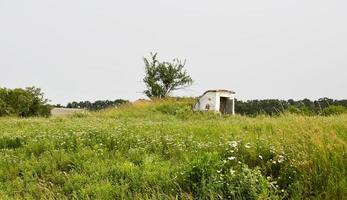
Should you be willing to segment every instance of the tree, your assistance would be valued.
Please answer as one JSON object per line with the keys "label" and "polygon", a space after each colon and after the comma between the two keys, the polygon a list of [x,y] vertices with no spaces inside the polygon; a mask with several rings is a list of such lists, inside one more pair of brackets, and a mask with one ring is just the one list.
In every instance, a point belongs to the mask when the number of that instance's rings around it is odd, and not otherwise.
{"label": "tree", "polygon": [[83,101],[77,102],[75,101],[68,103],[66,107],[69,108],[81,108],[90,110],[95,111],[104,109],[112,107],[118,107],[124,104],[130,103],[129,102],[129,101],[121,99],[118,99],[113,101],[111,100],[98,100],[94,102],[87,101]]}
{"label": "tree", "polygon": [[193,81],[191,77],[189,76],[184,68],[186,63],[185,60],[183,63],[180,59],[175,59],[171,62],[160,62],[157,58],[157,53],[153,54],[151,52],[150,58],[144,58],[145,68],[145,76],[143,80],[147,88],[144,92],[149,98],[164,98],[170,95],[172,91],[184,88],[188,86],[192,85]]}
{"label": "tree", "polygon": [[51,106],[47,104],[48,100],[44,98],[44,94],[42,93],[40,88],[28,87],[24,89],[18,88],[14,89],[0,88],[0,116],[11,115],[23,117],[38,116],[49,116],[50,114]]}

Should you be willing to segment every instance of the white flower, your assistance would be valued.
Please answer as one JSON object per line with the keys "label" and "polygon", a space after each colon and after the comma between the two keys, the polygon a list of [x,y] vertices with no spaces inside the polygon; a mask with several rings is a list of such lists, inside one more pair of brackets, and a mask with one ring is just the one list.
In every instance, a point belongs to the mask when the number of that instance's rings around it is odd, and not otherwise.
{"label": "white flower", "polygon": [[263,157],[261,155],[257,156],[261,159],[263,159]]}
{"label": "white flower", "polygon": [[249,149],[250,147],[251,149],[251,145],[252,144],[249,143],[245,144],[245,148]]}
{"label": "white flower", "polygon": [[233,175],[234,175],[236,171],[232,169],[230,169],[230,174]]}
{"label": "white flower", "polygon": [[236,148],[238,144],[237,145],[237,141],[233,141],[229,142],[230,147],[235,148]]}
{"label": "white flower", "polygon": [[280,155],[278,161],[278,163],[282,163],[284,160],[284,156]]}
{"label": "white flower", "polygon": [[229,159],[227,160],[235,160],[237,158],[232,156],[227,158]]}

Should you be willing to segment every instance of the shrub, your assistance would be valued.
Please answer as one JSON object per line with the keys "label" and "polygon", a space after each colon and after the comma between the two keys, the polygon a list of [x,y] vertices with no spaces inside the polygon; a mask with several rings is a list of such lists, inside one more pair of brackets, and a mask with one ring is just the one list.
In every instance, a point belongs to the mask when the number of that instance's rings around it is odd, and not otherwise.
{"label": "shrub", "polygon": [[24,89],[18,88],[14,89],[0,88],[0,116],[12,115],[21,117],[40,116],[44,116],[46,117],[50,115],[51,106],[47,104],[48,100],[44,98],[40,88],[30,87]]}

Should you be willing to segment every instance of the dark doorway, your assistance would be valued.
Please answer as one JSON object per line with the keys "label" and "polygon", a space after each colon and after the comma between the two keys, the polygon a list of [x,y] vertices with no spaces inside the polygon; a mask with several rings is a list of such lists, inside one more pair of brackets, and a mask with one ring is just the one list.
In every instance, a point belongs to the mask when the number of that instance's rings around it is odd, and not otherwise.
{"label": "dark doorway", "polygon": [[220,110],[219,110],[222,114],[226,114],[227,112],[227,106],[228,98],[226,97],[220,97]]}

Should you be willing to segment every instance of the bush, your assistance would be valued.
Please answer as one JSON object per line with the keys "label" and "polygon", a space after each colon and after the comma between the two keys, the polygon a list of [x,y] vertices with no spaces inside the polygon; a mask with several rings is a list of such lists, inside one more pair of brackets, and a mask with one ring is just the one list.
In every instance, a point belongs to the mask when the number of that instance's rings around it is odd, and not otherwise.
{"label": "bush", "polygon": [[48,100],[44,98],[40,88],[30,87],[24,89],[18,88],[14,89],[0,88],[0,116],[12,115],[21,117],[40,116],[46,116],[44,117],[50,116],[51,106],[47,104]]}

